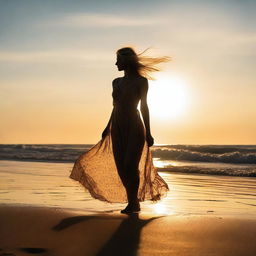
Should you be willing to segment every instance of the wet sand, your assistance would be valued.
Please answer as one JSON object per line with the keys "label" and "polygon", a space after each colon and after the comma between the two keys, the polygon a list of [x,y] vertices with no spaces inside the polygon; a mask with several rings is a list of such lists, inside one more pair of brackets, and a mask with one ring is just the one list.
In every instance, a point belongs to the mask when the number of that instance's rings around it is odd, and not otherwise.
{"label": "wet sand", "polygon": [[48,207],[16,206],[1,206],[0,209],[0,255],[32,255],[32,254],[61,256],[70,255],[83,256],[132,255],[144,256],[163,255],[171,255],[202,256],[211,255],[254,256],[256,253],[256,220],[243,218],[208,216],[180,216],[139,214],[129,215],[122,215],[117,213],[107,214],[95,214],[91,215],[53,208]]}
{"label": "wet sand", "polygon": [[[13,204],[52,207],[76,211],[88,214],[114,213],[119,211],[125,207],[125,204],[109,204],[92,198],[88,192],[77,182],[69,178],[69,174],[73,164],[67,163],[32,162],[10,161],[0,161],[0,204],[8,205]],[[161,172],[159,173],[169,185],[170,190],[166,197],[156,204],[153,204],[149,201],[141,203],[142,213],[153,214],[176,215],[188,216],[193,215],[219,216],[221,217],[228,216],[237,217],[256,218],[256,177],[237,177],[199,174],[188,174]]]}
{"label": "wet sand", "polygon": [[92,198],[79,183],[67,178],[72,164],[60,163],[1,161],[0,176],[0,256],[8,256],[19,255],[24,256],[36,254],[40,255],[59,256],[72,255],[81,256],[135,255],[142,256],[151,256],[155,255],[172,256],[176,255],[193,256],[221,255],[234,256],[256,256],[256,182],[255,178],[189,174],[159,173],[167,182],[170,188],[168,195],[158,203],[144,202],[141,205],[142,210],[140,214],[129,216],[120,214],[120,211],[126,204],[108,204]]}

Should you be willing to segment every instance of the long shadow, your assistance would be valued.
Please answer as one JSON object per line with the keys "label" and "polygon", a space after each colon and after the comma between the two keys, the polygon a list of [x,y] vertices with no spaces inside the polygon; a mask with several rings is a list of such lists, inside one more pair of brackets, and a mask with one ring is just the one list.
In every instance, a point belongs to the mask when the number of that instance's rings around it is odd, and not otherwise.
{"label": "long shadow", "polygon": [[103,247],[99,251],[96,256],[103,256],[110,255],[117,256],[115,255],[121,256],[119,255],[126,256],[136,256],[139,246],[140,240],[140,236],[142,228],[152,221],[156,219],[163,217],[161,216],[152,218],[144,220],[139,218],[138,214],[131,214],[128,218],[124,219],[116,231]]}
{"label": "long shadow", "polygon": [[[123,220],[116,231],[111,237],[103,246],[95,256],[109,256],[107,255],[116,256],[136,256],[139,247],[141,230],[149,223],[156,219],[160,218],[165,216],[160,216],[154,217],[147,219],[140,219],[138,213],[128,215],[124,220],[121,216],[120,218]],[[92,219],[110,219],[108,215],[107,217],[101,216],[76,216],[74,217],[70,217],[62,220],[59,224],[55,225],[52,229],[56,231],[60,231],[69,227],[75,224]],[[112,217],[115,219],[120,219],[117,217]]]}
{"label": "long shadow", "polygon": [[99,218],[101,217],[95,216],[77,216],[73,217],[69,217],[64,219],[58,224],[53,227],[52,230],[59,231],[64,230],[62,229],[68,228],[68,227],[81,222],[83,221],[87,221],[91,219]]}

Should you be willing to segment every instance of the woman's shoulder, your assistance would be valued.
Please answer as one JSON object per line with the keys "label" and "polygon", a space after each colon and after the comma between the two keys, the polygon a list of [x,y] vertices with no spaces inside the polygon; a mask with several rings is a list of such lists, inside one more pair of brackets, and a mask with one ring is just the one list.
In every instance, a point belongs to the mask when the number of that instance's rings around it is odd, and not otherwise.
{"label": "woman's shoulder", "polygon": [[147,89],[148,85],[148,79],[146,77],[142,76],[138,77],[138,84],[141,90],[142,90],[145,89],[143,90]]}
{"label": "woman's shoulder", "polygon": [[122,77],[118,77],[114,79],[113,79],[112,83],[112,87],[115,88],[116,87],[118,83],[121,78]]}
{"label": "woman's shoulder", "polygon": [[112,82],[112,84],[116,83],[123,77],[116,77],[118,78],[114,78]]}
{"label": "woman's shoulder", "polygon": [[145,87],[148,83],[148,79],[145,77],[140,75],[140,76],[137,77],[137,82],[140,87]]}
{"label": "woman's shoulder", "polygon": [[144,76],[140,75],[142,76],[140,76],[141,80],[148,81],[148,79]]}

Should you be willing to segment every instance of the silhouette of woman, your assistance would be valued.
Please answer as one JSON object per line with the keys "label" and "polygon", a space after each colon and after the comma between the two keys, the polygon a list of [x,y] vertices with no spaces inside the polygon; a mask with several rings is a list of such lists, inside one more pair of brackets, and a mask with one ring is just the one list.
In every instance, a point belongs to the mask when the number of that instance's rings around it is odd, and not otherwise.
{"label": "silhouette of woman", "polygon": [[[112,94],[113,100],[113,109],[108,123],[102,134],[102,139],[88,151],[79,156],[74,165],[69,177],[78,181],[87,189],[94,198],[104,201],[111,202],[128,202],[128,206],[120,212],[128,214],[140,211],[140,202],[146,200],[158,201],[164,196],[169,189],[167,184],[159,175],[153,164],[150,147],[154,144],[154,140],[151,134],[150,127],[150,120],[147,102],[148,80],[150,72],[160,70],[154,65],[162,62],[169,61],[168,57],[155,58],[143,57],[130,47],[125,47],[117,50],[117,59],[116,64],[119,71],[124,71],[124,76],[114,79],[112,83],[113,90]],[[144,126],[139,113],[137,107],[140,100],[140,109],[144,122]]]}

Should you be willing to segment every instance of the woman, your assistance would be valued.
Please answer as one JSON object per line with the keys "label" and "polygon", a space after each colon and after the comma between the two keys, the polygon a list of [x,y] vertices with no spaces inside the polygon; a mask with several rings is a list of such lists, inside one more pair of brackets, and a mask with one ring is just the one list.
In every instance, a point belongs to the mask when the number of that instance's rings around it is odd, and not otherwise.
{"label": "woman", "polygon": [[[71,172],[70,177],[78,181],[86,187],[93,197],[108,202],[128,202],[128,206],[120,212],[128,214],[140,211],[140,202],[148,199],[154,201],[160,200],[166,193],[169,189],[167,184],[158,174],[156,169],[153,164],[150,148],[154,142],[150,129],[150,120],[147,102],[148,81],[146,77],[150,78],[149,73],[160,70],[154,65],[168,60],[168,57],[156,58],[142,57],[138,54],[130,47],[125,47],[117,50],[117,59],[116,64],[119,71],[124,71],[124,76],[114,79],[112,83],[113,89],[112,95],[113,99],[113,110],[109,121],[102,134],[102,139],[93,147],[88,151],[84,153],[77,159]],[[141,119],[139,110],[137,108],[139,101],[141,113],[143,117],[144,125]]]}

